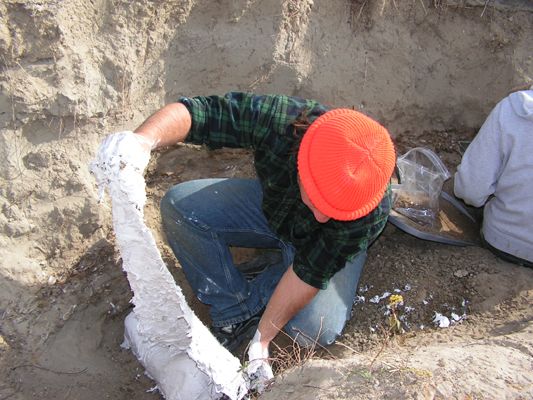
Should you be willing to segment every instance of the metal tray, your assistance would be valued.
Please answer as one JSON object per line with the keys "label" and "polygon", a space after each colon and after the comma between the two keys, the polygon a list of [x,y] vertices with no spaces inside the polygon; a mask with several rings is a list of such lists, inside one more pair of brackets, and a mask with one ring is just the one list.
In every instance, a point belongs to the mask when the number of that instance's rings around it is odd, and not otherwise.
{"label": "metal tray", "polygon": [[[388,221],[401,230],[418,238],[431,241],[458,246],[476,246],[480,244],[478,241],[473,240],[473,241],[465,239],[463,240],[425,231],[418,228],[418,223],[392,209]],[[476,220],[466,208],[455,198],[442,190],[440,197],[441,200],[449,203],[454,207],[462,214],[466,216],[474,224],[479,224]]]}

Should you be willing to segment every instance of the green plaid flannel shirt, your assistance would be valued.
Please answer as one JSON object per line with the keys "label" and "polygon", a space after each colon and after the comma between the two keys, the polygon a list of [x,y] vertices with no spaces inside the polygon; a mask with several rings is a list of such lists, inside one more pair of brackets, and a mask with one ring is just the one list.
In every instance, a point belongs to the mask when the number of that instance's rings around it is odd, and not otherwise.
{"label": "green plaid flannel shirt", "polygon": [[232,92],[222,96],[196,97],[192,98],[182,97],[178,100],[187,107],[192,117],[192,126],[186,142],[207,145],[211,150],[223,147],[253,148],[255,168],[263,189],[263,211],[272,229],[282,240],[292,243],[296,250],[293,266],[294,271],[301,280],[317,288],[326,289],[330,278],[345,266],[346,262],[368,247],[385,227],[391,205],[391,194],[389,188],[379,206],[365,217],[352,221],[329,220],[326,224],[317,222],[310,210],[301,200],[297,178],[297,148],[305,130],[296,128],[294,123],[303,119],[310,123],[329,109],[315,101],[280,95],[257,95],[246,93]]}

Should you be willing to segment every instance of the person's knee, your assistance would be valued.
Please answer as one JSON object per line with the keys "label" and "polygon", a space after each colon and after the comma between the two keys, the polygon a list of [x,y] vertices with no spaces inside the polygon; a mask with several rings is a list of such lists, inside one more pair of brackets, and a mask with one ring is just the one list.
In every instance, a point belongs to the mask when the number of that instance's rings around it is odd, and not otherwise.
{"label": "person's knee", "polygon": [[290,336],[302,347],[310,347],[318,345],[323,347],[328,346],[334,343],[336,339],[340,336],[344,327],[345,323],[337,319],[333,319],[321,318],[319,321],[318,317],[315,321],[306,321],[300,324],[296,321],[293,323],[289,322],[285,328],[286,333]]}
{"label": "person's knee", "polygon": [[169,189],[163,197],[160,202],[160,212],[163,223],[171,219],[176,210],[174,206],[175,203]]}
{"label": "person's knee", "polygon": [[319,336],[318,344],[319,343],[322,347],[328,346],[334,343],[336,340],[341,334],[341,332],[334,332],[330,330],[326,331],[328,332],[323,332],[323,334]]}
{"label": "person's knee", "polygon": [[163,197],[160,203],[160,210],[163,228],[166,234],[179,235],[190,234],[191,231],[205,232],[210,231],[211,226],[202,220],[203,212],[202,203],[191,197],[189,181],[173,186]]}
{"label": "person's knee", "polygon": [[181,197],[179,185],[176,185],[166,192],[160,202],[160,211],[163,227],[166,232],[171,231],[175,234],[178,229],[182,227],[186,210],[182,209],[180,201]]}
{"label": "person's knee", "polygon": [[188,195],[187,186],[188,182],[184,182],[176,185],[167,191],[163,197],[160,202],[160,210],[163,220],[170,218],[177,213],[183,215],[185,210],[182,210],[181,201]]}
{"label": "person's knee", "polygon": [[336,332],[328,329],[323,332],[319,333],[315,338],[307,336],[299,335],[296,340],[300,346],[305,347],[310,347],[315,346],[326,347],[334,343],[336,339],[340,336],[340,332]]}
{"label": "person's knee", "polygon": [[173,186],[166,192],[161,201],[161,205],[165,204],[166,205],[175,205],[181,200],[188,195],[188,191],[186,190],[188,182],[182,182],[184,183],[177,184]]}

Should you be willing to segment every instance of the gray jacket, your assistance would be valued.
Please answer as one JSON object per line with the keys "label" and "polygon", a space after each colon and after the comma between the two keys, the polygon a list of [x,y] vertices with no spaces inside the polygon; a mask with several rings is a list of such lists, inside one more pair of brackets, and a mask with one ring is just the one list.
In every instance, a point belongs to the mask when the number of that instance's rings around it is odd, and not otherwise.
{"label": "gray jacket", "polygon": [[530,89],[513,93],[499,102],[490,114],[473,141],[468,147],[455,175],[454,189],[456,196],[462,198],[467,203],[477,207],[485,205],[484,212],[483,233],[487,242],[497,249],[529,261],[533,262],[533,85]]}

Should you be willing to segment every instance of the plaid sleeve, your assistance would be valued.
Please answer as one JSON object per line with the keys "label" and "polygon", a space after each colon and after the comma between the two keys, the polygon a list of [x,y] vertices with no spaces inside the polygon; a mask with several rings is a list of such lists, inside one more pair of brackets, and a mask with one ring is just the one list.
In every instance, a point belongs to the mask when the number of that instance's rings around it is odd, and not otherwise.
{"label": "plaid sleeve", "polygon": [[295,242],[296,253],[293,264],[293,269],[297,276],[305,282],[319,289],[326,289],[329,281],[334,274],[345,267],[346,263],[360,252],[366,250],[379,235],[385,227],[390,210],[391,202],[390,187],[386,192],[382,201],[372,213],[358,220],[346,222],[336,221],[330,221],[314,234],[309,235],[300,242]]}
{"label": "plaid sleeve", "polygon": [[195,144],[206,144],[211,150],[223,147],[244,148],[254,147],[257,140],[257,132],[268,132],[274,116],[278,113],[276,109],[277,104],[276,96],[261,96],[248,93],[230,92],[223,96],[201,96],[190,98],[182,97],[178,100],[187,107],[192,116],[192,127],[186,141]]}
{"label": "plaid sleeve", "polygon": [[213,149],[224,147],[234,147],[257,148],[266,137],[272,138],[276,136],[285,134],[291,123],[306,110],[311,112],[311,117],[323,113],[325,108],[315,101],[280,95],[260,95],[238,92],[230,92],[223,96],[200,96],[191,98],[181,97],[178,101],[184,104],[188,109],[192,118],[192,127],[186,141],[195,144],[204,144]]}
{"label": "plaid sleeve", "polygon": [[342,257],[340,253],[327,245],[327,240],[323,237],[316,237],[315,239],[300,246],[296,245],[296,252],[293,263],[293,269],[296,275],[303,281],[312,286],[319,289],[326,289],[330,278],[346,264],[346,258]]}

